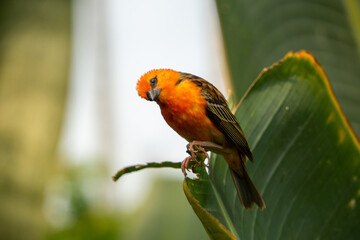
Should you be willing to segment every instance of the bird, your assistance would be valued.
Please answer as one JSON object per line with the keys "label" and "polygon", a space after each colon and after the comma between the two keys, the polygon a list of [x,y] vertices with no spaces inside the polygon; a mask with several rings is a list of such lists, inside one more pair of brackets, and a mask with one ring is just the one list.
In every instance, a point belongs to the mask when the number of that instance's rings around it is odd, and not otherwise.
{"label": "bird", "polygon": [[235,116],[231,111],[225,98],[221,92],[213,85],[204,79],[194,75],[169,69],[154,69],[143,74],[137,82],[136,88],[139,96],[147,100],[156,102],[160,107],[161,113],[167,124],[181,136],[189,142],[187,148],[190,155],[182,162],[181,167],[185,177],[189,166],[189,162],[195,159],[197,153],[204,153],[207,158],[210,156],[205,152],[210,151],[223,156],[227,163],[239,198],[241,203],[245,209],[253,209],[254,203],[261,209],[265,209],[265,203],[251,179],[246,169],[246,157],[253,162],[253,156],[243,131]]}

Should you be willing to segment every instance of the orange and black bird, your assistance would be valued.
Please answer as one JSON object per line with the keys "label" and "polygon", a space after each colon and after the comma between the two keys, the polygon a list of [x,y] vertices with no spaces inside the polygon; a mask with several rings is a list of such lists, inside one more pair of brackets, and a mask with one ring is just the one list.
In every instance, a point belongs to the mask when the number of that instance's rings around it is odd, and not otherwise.
{"label": "orange and black bird", "polygon": [[137,83],[137,90],[140,97],[150,101],[154,101],[160,106],[161,112],[166,122],[181,136],[186,139],[189,143],[187,147],[191,157],[186,158],[182,164],[182,169],[185,175],[189,165],[189,161],[195,158],[195,153],[201,151],[207,156],[206,150],[222,155],[227,162],[240,200],[243,206],[247,209],[252,208],[254,203],[258,205],[260,209],[265,208],[265,203],[249,176],[245,167],[246,161],[246,156],[253,162],[253,157],[244,134],[236,118],[229,108],[226,100],[219,90],[210,83],[201,78],[191,74],[179,72],[169,69],[157,69],[148,72],[141,76]]}

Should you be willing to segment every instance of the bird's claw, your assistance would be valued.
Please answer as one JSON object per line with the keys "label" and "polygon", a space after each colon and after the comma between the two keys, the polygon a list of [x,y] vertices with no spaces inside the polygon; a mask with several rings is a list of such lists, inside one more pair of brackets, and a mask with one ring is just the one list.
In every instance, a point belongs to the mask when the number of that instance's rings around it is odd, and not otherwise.
{"label": "bird's claw", "polygon": [[186,157],[181,163],[181,168],[184,175],[185,176],[187,175],[186,170],[190,169],[189,168],[189,164],[192,159],[192,156],[188,156],[190,157]]}
{"label": "bird's claw", "polygon": [[206,158],[210,159],[210,158],[206,150],[201,146],[193,143],[189,143],[188,145],[187,143],[187,152],[194,158],[196,158],[196,154],[194,153],[203,153],[206,157]]}
{"label": "bird's claw", "polygon": [[[187,175],[186,170],[189,170],[189,165],[191,161],[196,161],[198,165],[199,164],[203,164],[203,162],[198,162],[197,159],[197,154],[203,154],[205,155],[205,159],[210,159],[210,157],[206,150],[202,147],[198,145],[192,143],[188,143],[186,147],[187,147],[187,151],[186,151],[190,156],[187,157],[182,161],[181,166],[182,171],[185,177]],[[208,167],[208,165],[206,164],[204,165]],[[194,164],[193,168],[195,166]]]}

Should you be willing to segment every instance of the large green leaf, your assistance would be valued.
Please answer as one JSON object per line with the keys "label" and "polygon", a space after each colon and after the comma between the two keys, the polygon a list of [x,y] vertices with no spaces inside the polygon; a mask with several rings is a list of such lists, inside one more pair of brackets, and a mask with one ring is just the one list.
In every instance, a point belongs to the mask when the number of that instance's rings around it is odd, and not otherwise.
{"label": "large green leaf", "polygon": [[360,152],[359,143],[347,122],[333,94],[326,76],[322,68],[311,55],[305,52],[294,54],[290,53],[282,61],[263,71],[246,94],[236,114],[248,139],[256,162],[247,164],[249,173],[268,206],[261,212],[257,207],[247,211],[240,205],[226,162],[219,156],[212,155],[209,176],[202,168],[199,180],[186,179],[184,190],[188,199],[210,236],[219,239],[236,238],[247,239],[360,239]]}
{"label": "large green leaf", "polygon": [[232,76],[234,87],[234,91],[240,98],[263,68],[270,65],[282,57],[289,51],[297,51],[303,49],[311,52],[319,59],[328,75],[334,89],[335,94],[357,135],[360,136],[360,37],[360,0],[331,1],[327,0],[262,0],[258,1],[244,0],[217,0],[217,3],[225,45],[229,63],[229,69]]}

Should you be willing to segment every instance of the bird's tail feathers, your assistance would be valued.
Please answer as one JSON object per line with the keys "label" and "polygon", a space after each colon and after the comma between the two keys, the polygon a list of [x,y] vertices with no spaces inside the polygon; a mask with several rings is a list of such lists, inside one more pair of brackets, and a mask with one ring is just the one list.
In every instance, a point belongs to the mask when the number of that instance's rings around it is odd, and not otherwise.
{"label": "bird's tail feathers", "polygon": [[243,162],[242,163],[242,167],[243,169],[242,174],[244,176],[241,176],[236,172],[230,168],[230,170],[236,189],[241,202],[243,206],[247,209],[248,209],[252,208],[254,203],[258,205],[260,209],[264,209],[266,207],[263,199],[257,190],[255,186],[249,176]]}

